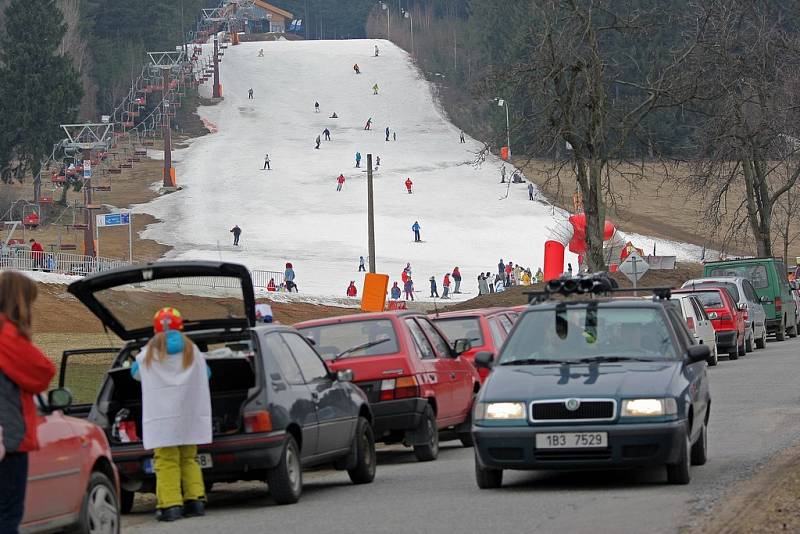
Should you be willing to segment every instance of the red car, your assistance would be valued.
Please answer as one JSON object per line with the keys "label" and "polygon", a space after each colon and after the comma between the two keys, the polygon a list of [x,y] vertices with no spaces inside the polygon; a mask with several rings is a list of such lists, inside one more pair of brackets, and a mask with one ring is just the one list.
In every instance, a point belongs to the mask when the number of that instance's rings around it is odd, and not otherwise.
{"label": "red car", "polygon": [[[516,312],[500,308],[489,308],[472,310],[447,312],[429,316],[452,343],[457,339],[465,338],[470,340],[472,348],[460,356],[473,362],[476,352],[487,351],[496,354],[510,331],[518,315]],[[479,368],[478,372],[482,383],[489,374],[489,368]]]}
{"label": "red car", "polygon": [[356,315],[303,322],[294,326],[316,344],[317,349],[333,372],[350,368],[354,374],[354,382],[367,394],[374,416],[373,427],[376,441],[387,443],[402,443],[412,447],[419,461],[435,460],[438,455],[440,432],[454,432],[465,446],[471,446],[470,427],[473,399],[480,386],[480,380],[473,363],[459,356],[472,348],[469,340],[459,339],[452,345],[427,316],[417,312],[400,311]]}
{"label": "red car", "polygon": [[64,415],[62,411],[71,404],[72,398],[66,389],[58,389],[50,392],[46,402],[39,396],[37,423],[38,450],[29,454],[29,469],[25,505],[25,513],[21,527],[24,532],[59,531],[63,529],[83,533],[99,533],[116,534],[120,531],[119,478],[111,456],[109,444],[102,430],[89,422]]}
{"label": "red car", "polygon": [[734,299],[725,287],[704,287],[693,289],[689,288],[673,290],[672,294],[690,294],[696,296],[703,306],[711,321],[715,331],[717,348],[718,352],[728,352],[730,360],[734,360],[745,355],[745,311],[739,310]]}

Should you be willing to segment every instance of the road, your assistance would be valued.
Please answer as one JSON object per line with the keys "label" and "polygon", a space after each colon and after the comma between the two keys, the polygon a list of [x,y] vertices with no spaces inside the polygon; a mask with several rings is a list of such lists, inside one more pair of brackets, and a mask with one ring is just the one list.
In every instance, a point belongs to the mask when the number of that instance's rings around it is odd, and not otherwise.
{"label": "road", "polygon": [[[709,429],[710,457],[708,465],[693,468],[693,480],[689,486],[667,486],[664,470],[569,472],[506,472],[502,490],[480,490],[475,486],[472,450],[459,447],[455,442],[444,443],[438,461],[419,464],[407,450],[395,448],[380,450],[377,477],[373,484],[353,487],[345,473],[324,470],[306,473],[304,494],[297,505],[279,506],[272,503],[265,485],[249,483],[218,485],[211,494],[207,517],[182,520],[168,527],[171,533],[201,534],[206,532],[367,533],[538,532],[569,533],[626,532],[673,533],[696,522],[735,482],[749,477],[765,461],[800,438],[800,409],[799,396],[800,339],[768,344],[767,348],[732,362],[725,360],[711,369],[712,411]],[[164,532],[164,526],[153,519],[153,499],[138,499],[133,513],[123,520],[124,532]]]}

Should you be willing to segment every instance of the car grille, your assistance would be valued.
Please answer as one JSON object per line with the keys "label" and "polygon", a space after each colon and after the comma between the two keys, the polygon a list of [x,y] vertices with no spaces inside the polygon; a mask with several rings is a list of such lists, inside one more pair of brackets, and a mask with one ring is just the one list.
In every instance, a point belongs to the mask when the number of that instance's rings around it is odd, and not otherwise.
{"label": "car grille", "polygon": [[605,400],[581,400],[579,407],[574,410],[567,409],[567,399],[559,400],[539,402],[532,403],[531,408],[531,421],[536,422],[581,421],[592,421],[613,420],[615,416],[616,403],[613,399]]}
{"label": "car grille", "polygon": [[599,461],[611,459],[612,453],[610,449],[592,449],[590,450],[571,450],[567,451],[557,450],[536,450],[534,453],[536,461],[544,462],[551,461],[555,462],[572,461]]}

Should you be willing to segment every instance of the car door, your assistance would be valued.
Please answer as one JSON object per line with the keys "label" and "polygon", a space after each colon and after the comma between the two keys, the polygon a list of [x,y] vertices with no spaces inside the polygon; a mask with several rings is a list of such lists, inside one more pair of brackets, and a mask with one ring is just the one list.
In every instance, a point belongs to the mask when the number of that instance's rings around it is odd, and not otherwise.
{"label": "car door", "polygon": [[494,316],[489,318],[488,321],[490,330],[495,347],[499,349],[502,345],[506,338],[508,333],[499,321],[498,317]]}
{"label": "car door", "polygon": [[270,411],[281,411],[285,413],[287,418],[300,425],[302,435],[301,458],[305,459],[313,456],[317,451],[318,433],[317,411],[310,390],[306,384],[300,368],[296,362],[289,347],[278,332],[269,332],[261,336],[262,350],[266,359],[270,358],[273,362],[265,362],[268,370],[267,380],[269,384],[268,395],[270,402]]}
{"label": "car door", "polygon": [[88,442],[82,441],[61,411],[57,411],[50,414],[38,414],[36,419],[39,450],[30,453],[29,458],[28,483],[26,493],[25,522],[56,518],[72,512],[77,509],[83,494],[83,485],[80,480],[82,463],[82,455],[88,452]]}
{"label": "car door", "polygon": [[452,356],[451,348],[445,337],[439,332],[427,318],[419,317],[418,321],[440,359],[447,365],[447,375],[451,384],[450,389],[454,415],[463,419],[469,411],[472,402],[473,382],[471,371],[472,364],[461,358]]}
{"label": "car door", "polygon": [[691,363],[686,357],[688,349],[692,342],[688,335],[689,331],[684,325],[675,310],[669,309],[668,316],[672,322],[676,334],[678,351],[682,361],[683,374],[689,384],[686,392],[689,396],[694,409],[694,419],[695,423],[692,429],[692,441],[696,438],[701,426],[696,423],[703,420],[707,408],[708,388],[706,371],[708,362],[704,361]]}
{"label": "car door", "polygon": [[309,389],[316,409],[318,428],[317,455],[336,453],[350,448],[355,430],[358,413],[348,393],[332,379],[326,366],[321,358],[304,337],[292,332],[285,332],[280,334],[289,347]]}
{"label": "car door", "polygon": [[437,407],[437,422],[453,417],[454,413],[452,409],[452,387],[447,366],[447,362],[443,362],[438,356],[419,324],[412,318],[406,318],[404,322],[410,333],[419,354],[423,370],[421,382],[433,389]]}
{"label": "car door", "polygon": [[704,309],[696,297],[691,296],[687,299],[693,308],[696,320],[698,336],[702,339],[704,344],[708,345],[713,350],[715,347],[715,335],[713,327]]}
{"label": "car door", "polygon": [[747,300],[749,313],[753,326],[754,335],[758,338],[765,327],[766,315],[763,305],[760,302],[758,297],[752,284],[749,280],[745,279],[742,281],[743,291]]}

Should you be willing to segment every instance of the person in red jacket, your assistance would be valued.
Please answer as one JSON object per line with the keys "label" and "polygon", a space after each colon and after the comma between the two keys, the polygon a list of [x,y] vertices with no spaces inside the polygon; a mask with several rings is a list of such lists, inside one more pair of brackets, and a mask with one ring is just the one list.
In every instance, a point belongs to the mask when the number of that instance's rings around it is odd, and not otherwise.
{"label": "person in red jacket", "polygon": [[34,239],[30,239],[31,254],[33,263],[33,267],[34,269],[39,267],[43,268],[45,267],[44,260],[44,250],[41,244]]}
{"label": "person in red jacket", "polygon": [[4,271],[0,276],[0,425],[3,429],[3,438],[6,454],[0,463],[0,532],[16,533],[23,517],[28,468],[28,453],[38,449],[37,432],[37,413],[33,396],[46,390],[55,373],[55,366],[31,341],[32,306],[37,294],[37,287],[31,279],[16,271]]}
{"label": "person in red jacket", "polygon": [[337,179],[337,186],[336,191],[341,191],[342,189],[343,183],[345,182],[345,178],[342,173],[340,175]]}
{"label": "person in red jacket", "polygon": [[443,283],[442,282],[443,288],[443,293],[441,298],[444,299],[448,299],[450,298],[449,294],[449,290],[451,283],[450,277],[450,273],[446,273],[444,276]]}
{"label": "person in red jacket", "polygon": [[347,296],[350,297],[356,297],[357,295],[357,289],[354,283],[354,281],[351,281],[346,291]]}
{"label": "person in red jacket", "polygon": [[405,180],[405,185],[407,189],[408,194],[412,194],[412,187],[413,183],[410,178],[407,178],[406,182]]}

